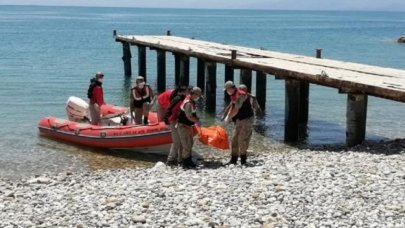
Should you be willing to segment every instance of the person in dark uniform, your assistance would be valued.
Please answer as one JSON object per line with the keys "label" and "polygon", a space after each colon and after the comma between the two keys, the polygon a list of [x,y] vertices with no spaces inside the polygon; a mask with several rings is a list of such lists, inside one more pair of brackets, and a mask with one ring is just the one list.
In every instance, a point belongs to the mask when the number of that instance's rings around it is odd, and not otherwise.
{"label": "person in dark uniform", "polygon": [[195,168],[196,164],[193,163],[191,155],[192,155],[193,139],[194,134],[192,125],[200,125],[199,119],[197,115],[197,110],[196,103],[201,96],[202,90],[198,87],[193,87],[189,94],[183,101],[180,106],[180,112],[178,118],[177,128],[181,143],[182,150],[183,168]]}
{"label": "person in dark uniform", "polygon": [[239,156],[241,159],[241,164],[246,166],[247,162],[247,151],[251,138],[253,129],[254,113],[251,102],[251,96],[246,92],[240,89],[238,89],[232,81],[227,81],[224,86],[225,90],[231,99],[231,106],[229,112],[225,121],[231,121],[231,120],[235,122],[235,127],[231,143],[231,159],[229,164],[236,164]]}
{"label": "person in dark uniform", "polygon": [[170,126],[172,138],[172,143],[166,164],[170,166],[174,166],[178,164],[182,163],[182,152],[181,141],[180,136],[177,129],[178,119],[181,104],[188,94],[187,87],[180,87],[170,95],[173,95],[175,92],[175,96],[168,97],[170,103],[165,113],[163,118],[165,123]]}

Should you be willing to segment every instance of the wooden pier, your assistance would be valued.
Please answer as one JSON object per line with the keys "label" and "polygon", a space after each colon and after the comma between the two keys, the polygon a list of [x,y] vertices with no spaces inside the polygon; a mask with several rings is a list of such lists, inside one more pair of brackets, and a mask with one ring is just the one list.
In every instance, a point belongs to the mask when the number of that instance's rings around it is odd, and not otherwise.
{"label": "wooden pier", "polygon": [[[365,139],[367,108],[368,95],[379,97],[401,102],[405,102],[405,70],[394,69],[326,59],[321,59],[321,49],[316,49],[316,57],[312,57],[282,53],[259,49],[237,46],[173,36],[169,32],[165,36],[127,35],[118,35],[114,30],[114,39],[123,44],[123,58],[125,75],[131,75],[131,53],[130,46],[138,46],[138,70],[137,74],[146,77],[146,47],[157,52],[157,88],[159,92],[164,91],[166,84],[166,52],[170,52],[174,55],[175,63],[175,85],[188,85],[190,74],[190,57],[197,58],[197,85],[204,90],[206,101],[206,110],[215,112],[216,100],[216,71],[218,63],[225,64],[224,82],[234,78],[234,69],[240,69],[240,82],[246,85],[251,92],[252,82],[252,77],[256,75],[256,94],[259,104],[265,107],[267,75],[272,75],[279,79],[285,80],[285,129],[284,138],[286,142],[295,142],[305,138],[308,120],[309,91],[311,83],[338,89],[339,92],[347,94],[347,119],[346,142],[347,146],[353,146],[359,144]],[[229,99],[226,95],[224,99]]]}

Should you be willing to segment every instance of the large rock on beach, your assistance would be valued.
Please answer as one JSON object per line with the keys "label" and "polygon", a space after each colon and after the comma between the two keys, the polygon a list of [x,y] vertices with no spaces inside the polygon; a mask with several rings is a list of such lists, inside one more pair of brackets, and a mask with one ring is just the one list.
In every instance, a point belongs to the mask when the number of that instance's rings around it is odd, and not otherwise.
{"label": "large rock on beach", "polygon": [[404,35],[400,37],[397,41],[399,43],[405,43],[405,35]]}
{"label": "large rock on beach", "polygon": [[152,167],[151,171],[162,172],[164,172],[165,171],[167,167],[166,166],[163,162],[157,162],[153,168]]}

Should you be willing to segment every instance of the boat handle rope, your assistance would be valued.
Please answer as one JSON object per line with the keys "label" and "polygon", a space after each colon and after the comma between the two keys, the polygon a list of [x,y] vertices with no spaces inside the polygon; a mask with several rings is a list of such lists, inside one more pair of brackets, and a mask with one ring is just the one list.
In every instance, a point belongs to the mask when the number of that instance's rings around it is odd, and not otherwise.
{"label": "boat handle rope", "polygon": [[59,126],[53,125],[51,123],[49,118],[48,120],[48,124],[49,124],[51,129],[55,131],[60,129],[61,128],[68,126],[69,128],[69,124],[64,124]]}
{"label": "boat handle rope", "polygon": [[[94,129],[93,126],[88,127],[84,128],[72,128],[70,127],[70,123],[65,124],[58,126],[52,125],[50,121],[50,119],[48,119],[48,123],[49,123],[51,129],[55,131],[59,130],[61,128],[66,127],[70,130],[75,132],[74,133],[75,135],[79,135],[82,130],[87,130]],[[145,125],[134,125],[132,126],[125,126],[125,128],[140,127]],[[105,136],[106,138],[106,132],[100,132],[100,137],[104,138]],[[160,124],[158,123],[154,123],[156,124],[151,124],[148,126],[155,126]],[[97,129],[100,130],[104,130],[102,129]]]}

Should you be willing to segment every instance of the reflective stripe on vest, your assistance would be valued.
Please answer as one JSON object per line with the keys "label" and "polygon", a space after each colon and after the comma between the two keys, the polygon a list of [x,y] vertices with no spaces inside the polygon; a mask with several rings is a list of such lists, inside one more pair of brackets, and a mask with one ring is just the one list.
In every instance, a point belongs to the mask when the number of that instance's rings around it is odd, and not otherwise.
{"label": "reflective stripe on vest", "polygon": [[192,113],[196,113],[197,111],[197,109],[195,103],[191,101],[191,98],[189,94],[184,100],[181,105],[180,107],[181,111],[185,111],[184,108],[185,104],[187,103],[191,103],[192,105]]}

